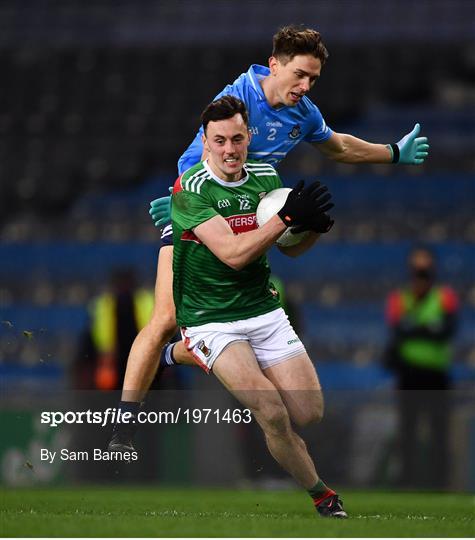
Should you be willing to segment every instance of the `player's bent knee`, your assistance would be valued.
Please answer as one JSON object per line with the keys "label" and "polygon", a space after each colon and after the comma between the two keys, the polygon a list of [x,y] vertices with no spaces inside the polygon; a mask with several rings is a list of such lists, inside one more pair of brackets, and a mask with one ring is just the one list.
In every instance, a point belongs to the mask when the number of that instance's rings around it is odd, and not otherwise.
{"label": "player's bent knee", "polygon": [[174,312],[167,312],[163,313],[160,313],[152,318],[149,324],[153,332],[158,336],[165,338],[168,340],[176,333],[177,329],[177,324]]}
{"label": "player's bent knee", "polygon": [[323,412],[323,406],[321,407],[315,408],[314,410],[310,411],[306,418],[305,419],[305,425],[313,423],[318,423],[322,421],[324,416]]}
{"label": "player's bent knee", "polygon": [[289,417],[285,408],[283,405],[272,405],[263,407],[256,415],[257,418],[262,428],[266,434],[281,435],[287,433],[290,429],[290,424]]}
{"label": "player's bent knee", "polygon": [[311,408],[299,411],[299,413],[292,415],[292,421],[300,427],[304,427],[310,424],[317,423],[321,422],[323,418],[324,414],[324,409],[323,403],[315,406]]}
{"label": "player's bent knee", "polygon": [[147,339],[153,347],[157,349],[157,351],[161,350],[165,343],[171,340],[176,332],[176,321],[174,325],[164,326],[155,320],[153,319],[144,327],[143,332],[146,332]]}

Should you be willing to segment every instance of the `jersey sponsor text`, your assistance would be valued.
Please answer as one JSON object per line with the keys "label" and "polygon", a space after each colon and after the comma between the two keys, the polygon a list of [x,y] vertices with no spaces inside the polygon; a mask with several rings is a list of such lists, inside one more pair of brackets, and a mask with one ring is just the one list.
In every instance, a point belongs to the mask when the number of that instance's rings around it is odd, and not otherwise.
{"label": "jersey sponsor text", "polygon": [[257,229],[256,214],[252,213],[253,214],[241,215],[236,215],[230,216],[225,218],[228,223],[235,234],[239,234],[245,232]]}

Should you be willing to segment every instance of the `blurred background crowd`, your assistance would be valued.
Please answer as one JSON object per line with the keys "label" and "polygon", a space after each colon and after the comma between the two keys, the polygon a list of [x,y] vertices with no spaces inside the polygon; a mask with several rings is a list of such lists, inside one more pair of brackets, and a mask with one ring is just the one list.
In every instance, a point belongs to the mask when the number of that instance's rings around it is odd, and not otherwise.
{"label": "blurred background crowd", "polygon": [[[67,389],[119,388],[124,363],[133,323],[117,333],[124,343],[105,343],[97,326],[98,303],[103,296],[149,291],[142,296],[144,314],[149,307],[160,235],[148,215],[148,201],[165,194],[176,177],[176,162],[199,128],[199,114],[218,92],[253,63],[266,65],[274,32],[284,24],[301,23],[320,31],[331,55],[311,95],[331,128],[377,142],[395,142],[419,122],[431,145],[430,157],[422,167],[386,166],[351,166],[332,163],[310,148],[297,148],[278,169],[287,186],[300,178],[319,178],[329,185],[335,202],[336,226],[312,252],[297,260],[286,259],[275,250],[270,253],[271,266],[281,280],[299,332],[317,366],[329,399],[326,443],[344,434],[355,394],[361,409],[352,411],[352,451],[343,469],[332,468],[332,450],[321,450],[321,458],[339,482],[372,485],[393,481],[401,462],[385,455],[398,425],[390,392],[395,386],[394,366],[386,359],[392,333],[384,313],[387,294],[409,281],[407,257],[414,245],[428,245],[435,256],[435,279],[450,286],[458,299],[455,331],[446,337],[454,347],[447,370],[454,396],[448,430],[447,479],[441,487],[475,488],[475,425],[473,405],[463,392],[473,391],[475,378],[475,209],[475,90],[475,20],[472,0],[373,1],[368,0],[272,1],[142,0],[44,1],[5,0],[0,3],[0,367],[5,421],[20,401]],[[204,375],[178,369],[175,384],[199,389]],[[117,353],[115,375],[97,374],[97,357]],[[9,446],[0,447],[0,459],[5,460]],[[422,447],[426,427],[421,423]],[[380,449],[376,459],[368,450]]]}

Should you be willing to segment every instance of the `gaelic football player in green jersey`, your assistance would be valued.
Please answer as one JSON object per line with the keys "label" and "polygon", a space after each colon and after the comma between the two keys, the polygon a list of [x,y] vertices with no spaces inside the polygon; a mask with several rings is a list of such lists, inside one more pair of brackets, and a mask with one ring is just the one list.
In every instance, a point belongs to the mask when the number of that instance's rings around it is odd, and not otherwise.
{"label": "gaelic football player in green jersey", "polygon": [[234,96],[224,96],[208,105],[202,116],[204,146],[208,153],[208,158],[185,172],[175,183],[172,200],[172,218],[174,241],[173,266],[173,287],[177,321],[180,326],[184,343],[199,365],[216,376],[221,382],[243,405],[251,410],[264,433],[268,448],[274,458],[311,495],[318,513],[324,516],[343,518],[347,517],[337,494],[320,480],[304,442],[292,428],[292,422],[301,425],[320,420],[323,413],[323,399],[317,373],[303,345],[290,324],[269,281],[270,270],[265,254],[288,226],[297,226],[311,232],[300,244],[280,249],[286,254],[295,256],[312,247],[320,234],[328,231],[334,223],[327,212],[333,207],[327,188],[316,182],[305,189],[301,181],[289,194],[283,208],[262,227],[257,228],[255,212],[261,196],[283,185],[272,165],[246,161],[250,138],[245,104]]}

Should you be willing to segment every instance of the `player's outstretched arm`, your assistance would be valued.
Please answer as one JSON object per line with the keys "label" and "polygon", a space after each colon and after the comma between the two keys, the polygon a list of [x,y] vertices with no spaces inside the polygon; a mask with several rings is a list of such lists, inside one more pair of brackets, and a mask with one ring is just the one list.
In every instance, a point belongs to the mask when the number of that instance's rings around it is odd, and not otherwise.
{"label": "player's outstretched arm", "polygon": [[331,159],[340,162],[353,164],[358,163],[394,163],[418,165],[422,164],[428,155],[429,146],[427,137],[419,137],[420,129],[420,125],[416,124],[411,132],[404,136],[401,140],[394,144],[382,144],[372,143],[348,134],[343,134],[334,132],[328,140],[322,143],[312,143],[314,147],[319,150]]}

